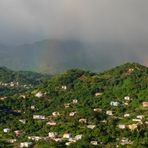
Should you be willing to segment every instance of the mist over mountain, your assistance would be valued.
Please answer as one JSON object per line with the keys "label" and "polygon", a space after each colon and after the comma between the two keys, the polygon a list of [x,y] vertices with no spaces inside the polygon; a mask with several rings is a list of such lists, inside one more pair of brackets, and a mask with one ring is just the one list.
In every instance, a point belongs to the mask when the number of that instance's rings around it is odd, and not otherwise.
{"label": "mist over mountain", "polygon": [[127,62],[139,62],[145,65],[146,58],[143,58],[147,51],[141,50],[139,55],[137,48],[132,48],[131,47],[129,51],[129,44],[127,47],[125,44],[121,43],[90,42],[83,42],[75,40],[58,40],[52,39],[54,40],[45,40],[37,42],[31,44],[27,44],[16,46],[8,46],[0,45],[0,66],[6,66],[12,69],[17,70],[28,70],[40,72],[55,73],[63,71],[68,69],[75,68],[81,68],[95,71],[99,71]]}

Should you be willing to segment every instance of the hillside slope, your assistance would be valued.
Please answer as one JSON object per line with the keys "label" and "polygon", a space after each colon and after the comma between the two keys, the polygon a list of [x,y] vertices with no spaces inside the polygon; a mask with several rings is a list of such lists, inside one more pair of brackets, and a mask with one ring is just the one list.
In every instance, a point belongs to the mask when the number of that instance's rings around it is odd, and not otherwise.
{"label": "hillside slope", "polygon": [[[47,80],[25,92],[21,93],[17,93],[1,100],[0,109],[0,114],[2,118],[0,120],[0,143],[5,147],[11,139],[15,139],[14,143],[9,145],[16,147],[22,142],[32,142],[30,143],[34,148],[47,147],[90,147],[90,148],[97,147],[125,147],[127,146],[132,148],[139,147],[145,148],[148,144],[147,124],[148,120],[148,68],[136,63],[128,63],[101,73],[94,73],[77,69],[69,70],[61,74],[53,76],[52,78]],[[11,131],[3,132],[4,128],[7,128]],[[19,130],[19,134],[15,133]]]}

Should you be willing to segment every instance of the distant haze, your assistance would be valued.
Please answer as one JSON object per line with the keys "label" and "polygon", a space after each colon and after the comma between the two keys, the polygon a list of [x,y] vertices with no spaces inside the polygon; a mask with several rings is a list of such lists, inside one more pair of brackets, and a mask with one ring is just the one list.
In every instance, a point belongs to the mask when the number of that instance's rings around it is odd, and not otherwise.
{"label": "distant haze", "polygon": [[[81,42],[86,49],[83,49],[83,53],[88,56],[87,60],[95,64],[101,62],[97,59],[97,55],[103,59],[103,63],[100,64],[109,65],[109,64],[114,65],[119,64],[123,62],[128,62],[132,61],[139,62],[142,64],[148,65],[148,26],[148,1],[146,0],[0,0],[0,44],[3,44],[11,46],[25,44],[33,43],[36,41],[41,41],[45,39],[53,40],[54,39],[64,41],[69,40],[73,40]],[[57,58],[57,54],[61,58],[57,50],[54,54],[55,45],[52,49],[52,53],[51,58],[53,54]],[[46,62],[52,63],[56,62],[51,60],[53,59],[59,61],[53,57],[54,58],[50,59],[46,58]],[[4,49],[1,45],[0,53],[2,57],[2,49]],[[110,55],[111,56],[110,60],[105,59]],[[6,62],[1,62],[1,64],[7,65]],[[51,46],[50,45],[48,50],[50,51]],[[86,47],[87,44],[92,45]],[[72,46],[71,50],[75,50]],[[28,50],[28,56],[30,54]],[[81,57],[83,62],[83,57]]]}

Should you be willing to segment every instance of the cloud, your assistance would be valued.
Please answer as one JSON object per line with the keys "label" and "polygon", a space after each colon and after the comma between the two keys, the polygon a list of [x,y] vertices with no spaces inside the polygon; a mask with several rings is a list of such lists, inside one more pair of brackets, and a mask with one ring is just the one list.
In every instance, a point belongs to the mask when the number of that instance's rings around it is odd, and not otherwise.
{"label": "cloud", "polygon": [[126,47],[130,51],[134,52],[138,56],[142,55],[142,58],[146,58],[148,46],[148,10],[147,8],[148,4],[148,0],[0,0],[0,41],[6,43],[20,44],[25,43],[31,42],[48,38],[51,39],[55,38],[60,39],[73,39],[92,42],[96,42],[111,43],[116,43],[121,44],[123,48]]}

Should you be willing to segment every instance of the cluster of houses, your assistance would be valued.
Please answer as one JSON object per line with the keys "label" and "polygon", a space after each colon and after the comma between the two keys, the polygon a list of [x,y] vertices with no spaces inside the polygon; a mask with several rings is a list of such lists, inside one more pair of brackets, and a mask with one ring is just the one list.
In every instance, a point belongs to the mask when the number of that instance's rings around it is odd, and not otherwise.
{"label": "cluster of houses", "polygon": [[[49,135],[45,137],[35,136],[28,136],[28,138],[29,142],[21,142],[20,145],[21,148],[25,147],[29,147],[33,144],[33,141],[46,140],[52,140],[57,142],[64,141],[65,141],[65,145],[69,146],[71,144],[77,142],[77,141],[82,139],[83,135],[81,134],[76,135],[73,137],[71,133],[64,133],[62,136],[57,133],[58,132],[52,132],[52,131],[47,134]],[[131,130],[132,131],[137,129],[140,124],[143,124],[143,119],[146,117],[143,115],[137,115],[136,118],[132,119],[133,124],[120,124],[116,126],[120,129],[124,129],[127,128]],[[53,117],[55,118],[60,116],[61,115],[60,112],[55,111],[54,113],[53,111],[49,121],[49,117],[47,117],[43,115],[33,115],[33,119],[36,120],[43,120],[47,121],[46,124],[50,126],[56,126],[59,124],[52,119],[51,121],[51,117]],[[97,125],[93,123],[89,123],[86,118],[80,118],[78,121],[83,124],[86,124],[86,128],[93,130]],[[73,99],[70,103],[65,103],[64,106],[66,108],[72,107],[71,106],[79,103],[78,99]],[[121,144],[124,145],[128,144],[132,144],[132,143],[129,139],[124,137],[120,141]],[[115,106],[116,107],[121,105],[122,104],[116,101],[111,101],[110,104],[111,106]],[[42,98],[45,94],[39,91],[35,95],[35,97]],[[14,131],[17,137],[25,133],[17,129],[17,131]],[[107,114],[105,115],[112,116],[113,116],[113,112],[112,110],[108,110],[104,112]],[[79,113],[76,111],[72,111],[74,112],[69,112],[69,117],[72,117]],[[93,111],[98,113],[104,111],[100,108],[94,108]],[[99,142],[94,140],[89,142],[91,143],[89,144],[95,145],[99,145]],[[8,133],[12,130],[9,128],[4,128],[3,131],[4,133]],[[125,96],[124,99],[127,103],[132,99],[128,96]],[[122,116],[125,118],[129,118],[131,115],[130,113],[126,113]],[[26,124],[26,119],[21,119],[19,120],[22,124]],[[144,107],[148,107],[148,102],[143,102],[142,105]],[[16,139],[9,139],[9,142],[12,143],[16,142]],[[34,111],[35,107],[33,104],[30,108]],[[97,96],[103,95],[101,94],[103,93],[98,93],[94,95]],[[63,86],[62,85],[62,89],[66,90],[68,88]],[[108,121],[104,120],[103,120],[99,122],[107,123],[106,122]],[[147,120],[145,123],[146,124]],[[25,96],[24,97],[25,99]]]}
{"label": "cluster of houses", "polygon": [[13,87],[17,88],[15,87],[20,87],[28,89],[32,88],[32,85],[30,83],[29,85],[25,84],[21,84],[18,82],[13,82],[5,83],[1,81],[0,82],[0,86],[4,87],[8,87],[15,88]]}

